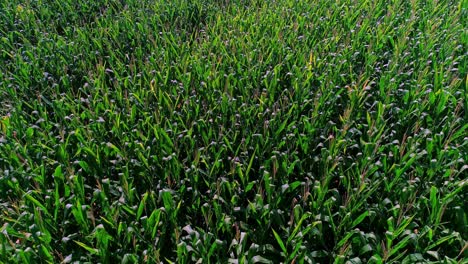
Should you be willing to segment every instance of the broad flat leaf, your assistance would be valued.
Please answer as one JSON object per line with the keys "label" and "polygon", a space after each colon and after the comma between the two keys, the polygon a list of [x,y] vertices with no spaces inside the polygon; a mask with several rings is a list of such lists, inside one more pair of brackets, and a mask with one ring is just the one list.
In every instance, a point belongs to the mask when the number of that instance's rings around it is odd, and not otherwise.
{"label": "broad flat leaf", "polygon": [[279,245],[285,254],[287,255],[287,250],[281,238],[278,234],[273,228],[272,230],[274,235]]}
{"label": "broad flat leaf", "polygon": [[80,246],[85,249],[92,254],[96,255],[97,254],[99,253],[98,249],[93,248],[79,241],[74,240],[74,242]]}
{"label": "broad flat leaf", "polygon": [[249,263],[257,263],[270,264],[274,263],[273,261],[269,260],[264,257],[257,255],[258,256],[253,256]]}
{"label": "broad flat leaf", "polygon": [[369,212],[370,211],[366,211],[359,216],[359,217],[354,220],[352,224],[352,228],[356,227],[359,224],[368,216]]}

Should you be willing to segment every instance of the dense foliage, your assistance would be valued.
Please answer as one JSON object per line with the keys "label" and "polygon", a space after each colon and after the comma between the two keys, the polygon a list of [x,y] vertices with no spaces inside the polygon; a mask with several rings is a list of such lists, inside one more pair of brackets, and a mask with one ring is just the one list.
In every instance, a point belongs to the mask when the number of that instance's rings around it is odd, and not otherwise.
{"label": "dense foliage", "polygon": [[395,0],[391,1],[323,0],[308,1],[296,0],[1,0],[0,11],[0,263],[96,262],[107,263],[192,263],[397,263],[436,262],[455,263],[468,257],[467,182],[467,72],[467,1]]}

